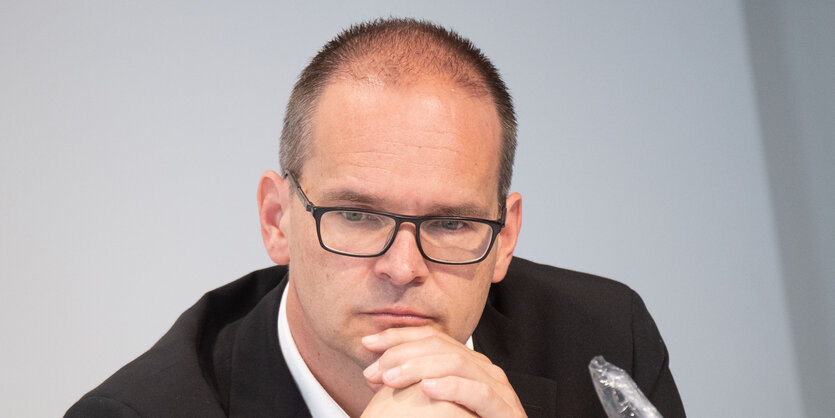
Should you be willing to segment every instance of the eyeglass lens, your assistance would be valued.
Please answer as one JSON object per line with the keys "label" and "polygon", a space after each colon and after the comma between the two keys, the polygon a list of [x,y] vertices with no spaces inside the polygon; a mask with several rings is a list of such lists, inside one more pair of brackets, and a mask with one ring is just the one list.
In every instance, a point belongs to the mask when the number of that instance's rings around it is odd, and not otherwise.
{"label": "eyeglass lens", "polygon": [[[322,242],[327,248],[335,251],[354,255],[367,256],[379,254],[395,236],[396,219],[384,215],[355,211],[345,211],[337,210],[323,213],[319,225]],[[486,253],[492,240],[493,230],[489,224],[476,221],[441,218],[421,221],[419,235],[421,248],[426,256],[432,259],[445,262],[465,262],[479,259]]]}

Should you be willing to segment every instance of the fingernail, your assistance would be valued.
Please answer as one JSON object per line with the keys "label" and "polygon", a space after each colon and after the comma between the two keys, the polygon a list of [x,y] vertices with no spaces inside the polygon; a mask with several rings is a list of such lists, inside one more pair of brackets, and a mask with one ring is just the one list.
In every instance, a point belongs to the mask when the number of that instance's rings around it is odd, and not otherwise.
{"label": "fingernail", "polygon": [[384,372],[383,377],[385,380],[390,381],[396,380],[400,375],[401,373],[401,369],[399,366],[388,370]]}
{"label": "fingernail", "polygon": [[368,378],[370,378],[374,376],[378,373],[379,369],[379,362],[376,361],[370,365],[363,371],[363,375]]}
{"label": "fingernail", "polygon": [[375,343],[379,340],[379,336],[376,334],[372,334],[374,335],[369,335],[364,337],[361,339],[362,343],[366,345],[370,345]]}

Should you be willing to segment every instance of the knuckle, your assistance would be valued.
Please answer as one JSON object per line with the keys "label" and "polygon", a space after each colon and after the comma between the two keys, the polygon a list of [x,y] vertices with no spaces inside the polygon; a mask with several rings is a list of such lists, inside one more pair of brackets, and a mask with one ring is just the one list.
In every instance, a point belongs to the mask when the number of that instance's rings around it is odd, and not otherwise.
{"label": "knuckle", "polygon": [[463,386],[462,388],[462,384],[461,378],[453,377],[448,377],[444,379],[446,382],[446,390],[452,394],[456,397],[461,397],[466,390]]}
{"label": "knuckle", "polygon": [[498,380],[503,383],[508,383],[508,380],[504,371],[502,368],[494,364],[492,364],[488,367],[488,371],[493,378]]}
{"label": "knuckle", "polygon": [[482,382],[478,382],[475,389],[475,393],[476,397],[481,404],[485,404],[492,399],[492,391],[486,383]]}
{"label": "knuckle", "polygon": [[394,366],[393,354],[386,350],[378,359],[378,363],[381,370],[384,370]]}
{"label": "knuckle", "polygon": [[462,354],[458,352],[448,353],[448,359],[454,371],[461,371],[465,367],[467,358]]}
{"label": "knuckle", "polygon": [[425,338],[425,340],[432,349],[437,351],[444,346],[444,342],[442,338],[440,336],[436,335],[431,335]]}
{"label": "knuckle", "polygon": [[489,364],[492,364],[491,360],[485,355],[482,353],[476,351],[472,351],[473,355],[480,361],[485,362]]}

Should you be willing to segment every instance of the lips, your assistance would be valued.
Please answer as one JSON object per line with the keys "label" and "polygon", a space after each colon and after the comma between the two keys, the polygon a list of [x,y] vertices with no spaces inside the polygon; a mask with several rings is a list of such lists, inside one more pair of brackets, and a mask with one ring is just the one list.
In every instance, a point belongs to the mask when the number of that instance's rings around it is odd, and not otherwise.
{"label": "lips", "polygon": [[392,307],[366,312],[362,315],[366,316],[382,328],[414,326],[420,326],[427,325],[433,322],[434,318],[429,315],[406,308]]}

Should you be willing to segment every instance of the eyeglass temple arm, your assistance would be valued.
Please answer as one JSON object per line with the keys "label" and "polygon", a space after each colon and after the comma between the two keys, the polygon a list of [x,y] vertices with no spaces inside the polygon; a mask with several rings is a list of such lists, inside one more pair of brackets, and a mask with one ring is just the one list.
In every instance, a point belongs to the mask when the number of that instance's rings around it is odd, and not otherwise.
{"label": "eyeglass temple arm", "polygon": [[296,195],[297,195],[304,206],[305,210],[312,213],[315,207],[312,203],[307,197],[302,190],[300,185],[291,171],[286,173],[286,178],[290,180],[294,187]]}

